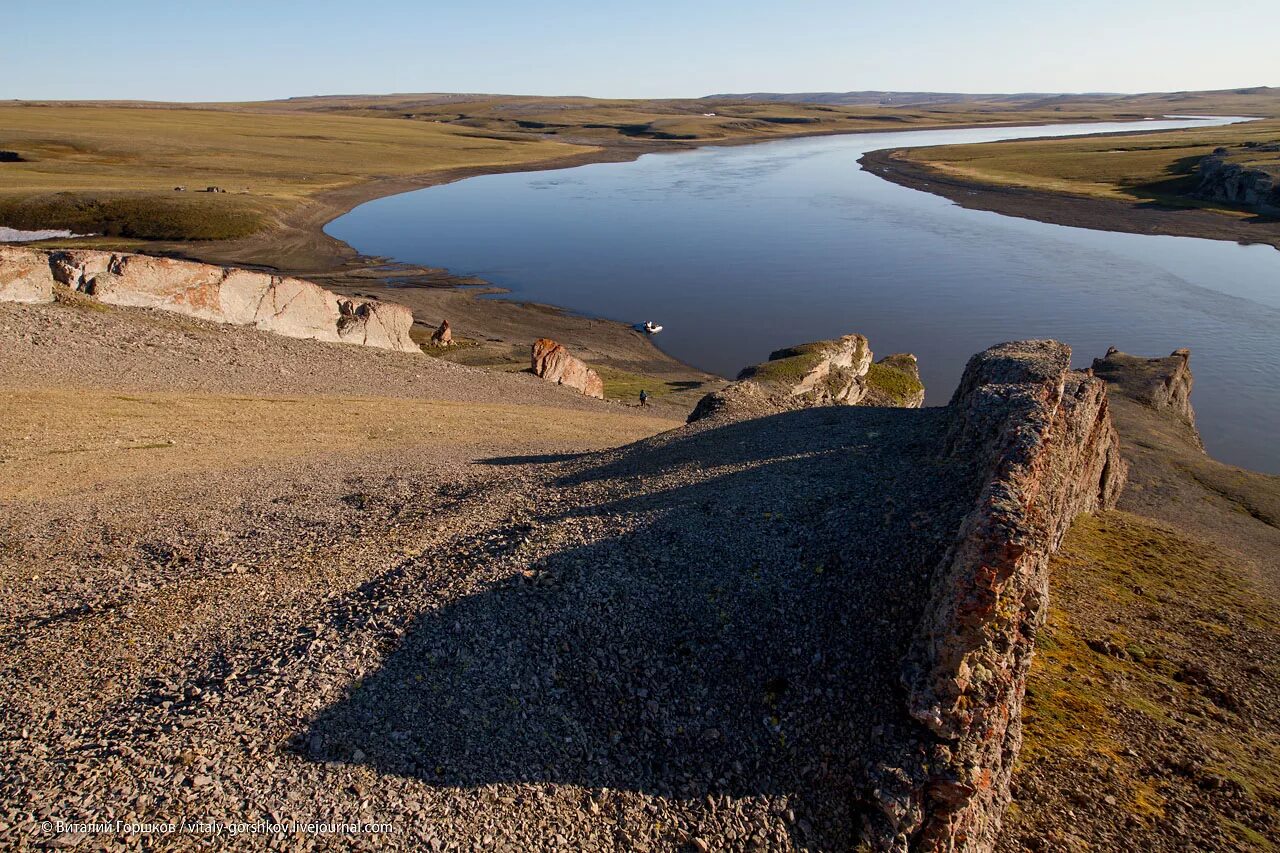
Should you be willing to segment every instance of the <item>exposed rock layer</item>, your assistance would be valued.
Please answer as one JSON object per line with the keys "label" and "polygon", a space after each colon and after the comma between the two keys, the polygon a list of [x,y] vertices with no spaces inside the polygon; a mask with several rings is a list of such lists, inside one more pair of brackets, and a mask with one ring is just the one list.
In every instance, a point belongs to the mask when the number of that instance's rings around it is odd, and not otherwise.
{"label": "exposed rock layer", "polygon": [[308,281],[239,269],[142,255],[80,250],[46,252],[26,249],[0,248],[0,301],[52,301],[55,281],[107,304],[164,310],[215,322],[249,326],[287,336],[356,344],[415,353],[420,349],[411,339],[412,313],[405,307],[388,303],[347,300]]}
{"label": "exposed rock layer", "polygon": [[864,336],[853,334],[834,340],[814,342],[772,352],[768,361],[743,369],[736,382],[703,397],[689,417],[690,423],[714,416],[720,419],[737,419],[824,405],[865,405],[917,408],[924,402],[924,388],[920,381],[915,357],[910,354],[895,354],[872,364],[873,355]]}
{"label": "exposed rock layer", "polygon": [[1103,359],[1094,359],[1092,369],[1096,375],[1121,388],[1128,397],[1159,410],[1169,412],[1188,430],[1194,443],[1203,450],[1203,445],[1195,423],[1195,417],[1190,400],[1193,378],[1189,367],[1190,351],[1184,348],[1176,350],[1164,358],[1145,358],[1126,354],[1112,347]]}
{"label": "exposed rock layer", "polygon": [[907,745],[873,772],[874,795],[882,813],[872,831],[879,848],[897,850],[990,850],[1009,800],[1010,774],[1021,743],[1021,708],[1035,635],[1046,614],[1048,560],[1077,514],[1112,507],[1123,485],[1126,471],[1108,409],[1104,381],[1069,369],[1070,348],[1054,341],[1024,341],[997,346],[973,358],[951,403],[947,455],[978,461],[977,499],[931,582],[930,598],[903,667],[909,713],[922,728],[917,744]]}
{"label": "exposed rock layer", "polygon": [[0,247],[0,301],[28,303],[52,302],[54,281],[47,258],[44,253],[31,249],[7,247]]}
{"label": "exposed rock layer", "polygon": [[587,396],[603,399],[603,383],[600,376],[582,361],[569,353],[564,346],[553,340],[542,338],[534,342],[531,349],[531,363],[534,374],[548,381],[572,388]]}
{"label": "exposed rock layer", "polygon": [[738,376],[738,380],[751,380],[785,396],[798,397],[807,405],[854,404],[866,393],[862,381],[871,363],[872,355],[865,336],[854,334],[834,340],[809,343],[772,352],[767,361],[745,369]]}
{"label": "exposed rock layer", "polygon": [[[1230,149],[1220,148],[1202,159],[1199,171],[1201,179],[1193,195],[1199,198],[1244,206],[1266,213],[1280,214],[1280,184],[1274,175],[1263,169],[1235,162],[1230,159],[1233,153]],[[1280,142],[1267,146],[1254,146],[1254,153],[1269,150],[1280,150]]]}

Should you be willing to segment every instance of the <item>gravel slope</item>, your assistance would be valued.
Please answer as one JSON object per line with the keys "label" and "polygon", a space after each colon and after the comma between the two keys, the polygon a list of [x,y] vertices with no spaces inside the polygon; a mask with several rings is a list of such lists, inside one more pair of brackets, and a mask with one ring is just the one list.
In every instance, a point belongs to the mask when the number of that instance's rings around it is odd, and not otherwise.
{"label": "gravel slope", "polygon": [[[273,846],[479,849],[761,849],[847,846],[860,822],[850,780],[875,753],[897,713],[896,664],[921,603],[924,580],[964,504],[938,483],[963,485],[965,474],[910,460],[938,457],[941,412],[837,408],[789,413],[749,423],[687,428],[606,452],[581,452],[661,430],[668,423],[576,397],[526,377],[500,376],[389,353],[310,343],[135,312],[91,312],[76,304],[3,311],[5,371],[1,384],[10,403],[21,403],[20,428],[1,434],[5,482],[40,480],[41,488],[12,490],[0,513],[0,838],[21,850],[57,836],[42,821],[157,820],[362,822],[391,824],[390,834],[271,836]],[[494,418],[475,417],[455,442],[407,434],[423,406],[470,401],[481,412],[518,392],[536,404],[521,436]],[[406,434],[388,443],[341,430],[359,401],[383,400],[387,422]],[[96,477],[77,455],[48,453],[93,431],[117,438],[99,468],[122,474]],[[96,839],[107,846],[188,847],[200,841],[230,842],[196,832],[178,837],[112,835]],[[259,427],[261,441],[239,454],[246,418],[305,404],[304,415],[274,415]],[[37,454],[22,437],[31,434],[47,458],[75,460],[39,480]],[[158,419],[176,435],[178,444],[147,448]],[[284,452],[300,435],[330,435],[304,452]],[[174,453],[173,462],[126,463],[124,459]],[[87,427],[67,412],[107,413]],[[182,461],[222,452],[216,467]]]}

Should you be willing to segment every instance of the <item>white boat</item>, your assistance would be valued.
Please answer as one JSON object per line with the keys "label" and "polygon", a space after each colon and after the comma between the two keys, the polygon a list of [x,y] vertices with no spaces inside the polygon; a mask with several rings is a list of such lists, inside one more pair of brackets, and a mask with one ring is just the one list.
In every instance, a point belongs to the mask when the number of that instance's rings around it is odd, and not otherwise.
{"label": "white boat", "polygon": [[637,330],[642,331],[650,335],[657,334],[663,330],[663,326],[652,322],[653,321],[646,321],[645,323],[636,325]]}

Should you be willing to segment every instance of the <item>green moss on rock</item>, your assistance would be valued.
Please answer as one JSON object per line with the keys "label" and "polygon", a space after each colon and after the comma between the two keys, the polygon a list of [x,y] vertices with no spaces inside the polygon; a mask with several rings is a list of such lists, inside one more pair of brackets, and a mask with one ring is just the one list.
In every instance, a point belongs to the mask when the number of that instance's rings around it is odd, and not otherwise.
{"label": "green moss on rock", "polygon": [[864,379],[871,390],[877,391],[896,405],[903,405],[910,402],[924,390],[924,386],[914,374],[914,360],[911,361],[912,372],[908,372],[887,359],[871,364]]}

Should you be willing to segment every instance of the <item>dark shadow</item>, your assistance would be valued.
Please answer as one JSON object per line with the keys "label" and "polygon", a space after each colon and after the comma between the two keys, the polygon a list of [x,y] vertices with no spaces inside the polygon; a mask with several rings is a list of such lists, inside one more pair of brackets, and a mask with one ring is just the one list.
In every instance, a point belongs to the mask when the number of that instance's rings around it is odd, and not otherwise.
{"label": "dark shadow", "polygon": [[1200,184],[1200,175],[1197,170],[1203,158],[1199,156],[1186,156],[1178,159],[1165,168],[1169,178],[1127,188],[1125,192],[1139,200],[1134,206],[1140,209],[1171,211],[1228,209],[1253,214],[1250,218],[1242,221],[1257,224],[1276,222],[1276,218],[1260,212],[1246,205],[1214,200],[1196,198],[1192,194]]}
{"label": "dark shadow", "polygon": [[476,464],[495,466],[505,466],[531,464],[546,464],[569,461],[581,458],[587,455],[586,453],[563,453],[557,454],[523,455],[499,457],[493,457],[476,460]]}
{"label": "dark shadow", "polygon": [[315,720],[302,745],[313,760],[359,760],[382,773],[413,777],[438,786],[469,787],[498,782],[550,782],[637,792],[668,798],[662,806],[706,825],[720,819],[707,796],[786,795],[799,817],[796,842],[822,849],[849,849],[861,824],[856,795],[864,768],[887,738],[912,726],[904,717],[898,665],[923,604],[928,577],[963,515],[971,473],[939,460],[941,412],[839,408],[793,412],[755,421],[661,436],[597,458],[598,462],[544,487],[564,494],[543,515],[498,526],[445,555],[423,557],[414,576],[455,578],[458,566],[506,566],[470,593],[422,610],[379,670]]}

